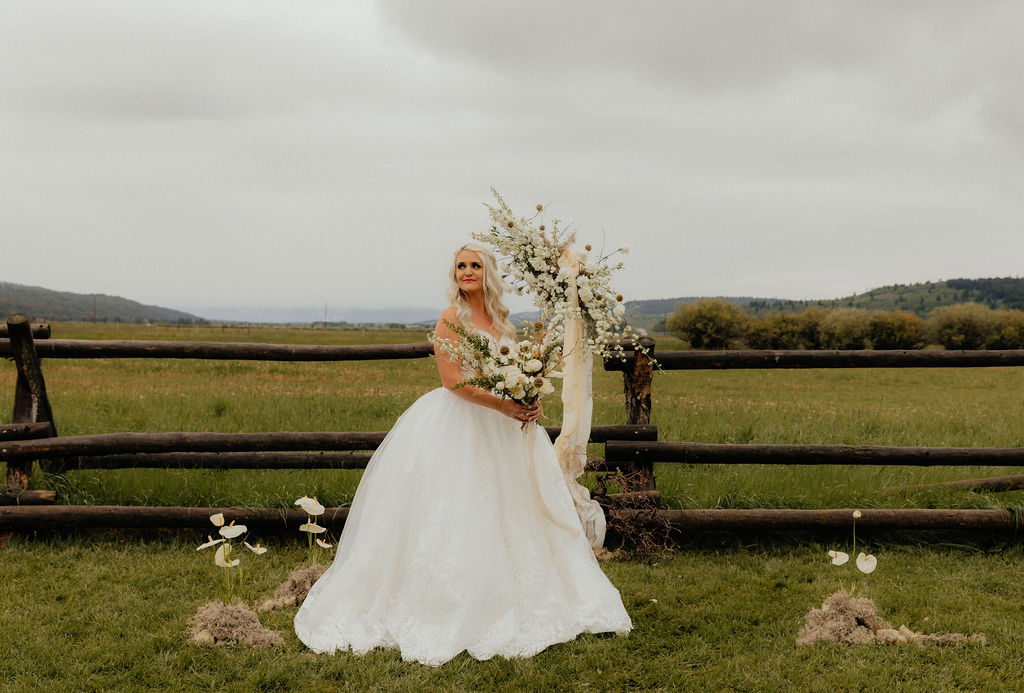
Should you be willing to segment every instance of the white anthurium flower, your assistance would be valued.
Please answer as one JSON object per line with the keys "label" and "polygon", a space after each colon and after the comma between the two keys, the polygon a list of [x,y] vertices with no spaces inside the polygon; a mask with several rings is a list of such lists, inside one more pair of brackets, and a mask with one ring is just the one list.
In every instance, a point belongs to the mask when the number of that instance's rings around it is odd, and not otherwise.
{"label": "white anthurium flower", "polygon": [[832,564],[837,565],[842,565],[848,562],[850,557],[847,553],[839,551],[831,550],[827,552],[829,556],[832,560]]}
{"label": "white anthurium flower", "polygon": [[246,547],[250,550],[257,555],[261,555],[267,552],[268,549],[258,544],[255,547],[247,542],[243,542]]}
{"label": "white anthurium flower", "polygon": [[854,519],[858,519],[863,516],[859,510],[854,510],[852,514],[852,515]]}
{"label": "white anthurium flower", "polygon": [[238,566],[241,560],[237,559],[229,560],[231,549],[231,545],[225,543],[219,547],[215,555],[215,564],[220,567],[231,568]]}
{"label": "white anthurium flower", "polygon": [[877,565],[877,559],[872,555],[865,555],[862,551],[858,556],[856,560],[857,567],[866,574],[868,574],[874,571]]}
{"label": "white anthurium flower", "polygon": [[301,507],[308,515],[315,516],[322,515],[325,511],[325,507],[314,498],[310,498],[305,496],[296,501],[295,504]]}
{"label": "white anthurium flower", "polygon": [[317,545],[325,549],[330,549],[332,546],[332,544],[326,542],[320,539],[321,538],[316,538],[316,541]]}
{"label": "white anthurium flower", "polygon": [[234,539],[247,531],[247,527],[244,525],[235,525],[233,520],[231,524],[223,527],[219,530],[220,534],[227,539]]}
{"label": "white anthurium flower", "polygon": [[218,514],[211,515],[209,519],[215,526],[220,527],[224,525],[225,519],[223,513],[216,513]]}
{"label": "white anthurium flower", "polygon": [[225,538],[214,539],[208,535],[208,541],[197,547],[197,551],[205,549],[221,543],[225,541]]}
{"label": "white anthurium flower", "polygon": [[309,522],[311,523],[306,523],[300,526],[299,530],[305,532],[313,534],[319,534],[325,532],[326,528],[319,525],[313,522]]}

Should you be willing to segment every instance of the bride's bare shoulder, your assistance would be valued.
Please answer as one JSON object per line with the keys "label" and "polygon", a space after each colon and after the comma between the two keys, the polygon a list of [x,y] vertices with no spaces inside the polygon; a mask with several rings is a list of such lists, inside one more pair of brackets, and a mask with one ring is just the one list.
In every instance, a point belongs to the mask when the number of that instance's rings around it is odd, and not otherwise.
{"label": "bride's bare shoulder", "polygon": [[441,314],[437,322],[435,330],[437,333],[443,336],[451,336],[453,333],[446,323],[457,324],[457,314],[455,306],[448,306]]}

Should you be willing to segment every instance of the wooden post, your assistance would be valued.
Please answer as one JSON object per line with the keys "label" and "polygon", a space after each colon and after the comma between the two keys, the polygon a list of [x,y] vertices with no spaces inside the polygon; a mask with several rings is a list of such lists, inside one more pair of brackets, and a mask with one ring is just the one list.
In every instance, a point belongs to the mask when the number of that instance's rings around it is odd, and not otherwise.
{"label": "wooden post", "polygon": [[[627,425],[646,425],[650,423],[651,403],[651,393],[653,370],[650,358],[640,350],[634,350],[633,358],[624,365],[623,374]],[[652,462],[643,462],[638,466],[639,480],[637,488],[627,490],[647,491],[655,489],[655,479]],[[649,353],[653,353],[655,345],[654,339],[646,335],[635,338]]]}
{"label": "wooden post", "polygon": [[[22,314],[14,314],[7,319],[7,325],[11,351],[17,370],[17,376],[12,423],[33,423],[50,422],[52,434],[56,436],[56,430],[51,409],[46,392],[45,383],[41,369],[41,363],[35,349],[29,318]],[[27,489],[32,473],[32,459],[18,462],[8,462],[5,484],[6,490],[17,491]],[[59,472],[62,465],[59,461],[49,461],[40,465],[47,471]]]}

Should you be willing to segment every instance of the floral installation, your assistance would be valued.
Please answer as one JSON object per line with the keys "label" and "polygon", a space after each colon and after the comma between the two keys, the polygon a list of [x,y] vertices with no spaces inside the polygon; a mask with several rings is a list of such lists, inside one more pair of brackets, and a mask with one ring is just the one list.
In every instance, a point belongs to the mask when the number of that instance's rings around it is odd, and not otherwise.
{"label": "floral installation", "polygon": [[[247,526],[233,522],[226,523],[223,513],[216,513],[208,518],[218,530],[219,538],[208,536],[206,541],[196,548],[198,552],[217,545],[214,555],[214,565],[224,570],[225,584],[225,599],[213,601],[200,606],[190,623],[190,631],[193,641],[202,645],[228,645],[240,643],[258,648],[284,645],[284,641],[280,633],[267,629],[261,625],[255,612],[235,595],[236,586],[240,586],[243,575],[242,559],[234,557],[234,546],[232,542],[247,532]],[[243,540],[241,544],[255,556],[260,556],[268,552],[266,547]]]}
{"label": "floral installation", "polygon": [[[225,575],[225,581],[226,595],[225,604],[230,603],[235,591],[236,584],[240,585],[242,578],[241,560],[233,557],[233,548],[232,541],[247,532],[247,526],[235,523],[234,519],[226,525],[223,513],[217,513],[209,517],[211,522],[218,530],[220,537],[216,539],[208,535],[206,542],[197,547],[197,552],[214,546],[219,546],[214,555],[215,565],[226,570]],[[268,551],[259,544],[253,545],[244,540],[242,544],[255,555],[260,556]]]}
{"label": "floral installation", "polygon": [[464,327],[445,320],[445,325],[461,338],[456,343],[431,333],[431,339],[443,351],[473,374],[456,383],[453,389],[469,386],[474,386],[503,398],[509,398],[521,404],[532,405],[542,397],[555,391],[550,379],[559,375],[555,369],[561,359],[561,345],[539,320],[534,323],[531,338],[523,340],[513,347],[506,344],[495,346],[487,336],[468,330]]}
{"label": "floral installation", "polygon": [[[796,639],[797,645],[808,646],[820,642],[859,644],[895,644],[906,643],[948,645],[960,643],[985,644],[986,640],[984,633],[968,635],[958,633],[926,634],[910,629],[906,625],[894,626],[881,617],[873,600],[862,596],[856,596],[856,584],[847,591],[840,582],[840,589],[826,598],[820,608],[811,609],[805,616],[805,622]],[[857,552],[856,539],[856,522],[863,514],[855,509],[852,513],[853,521],[853,553],[857,554],[855,564],[860,573],[870,574],[877,568],[877,559],[872,555]],[[850,554],[830,549],[827,553],[833,565],[841,566],[850,562]]]}
{"label": "floral installation", "polygon": [[299,506],[307,515],[307,521],[299,527],[299,531],[306,534],[308,545],[308,565],[312,566],[320,563],[320,551],[330,549],[334,546],[320,537],[326,533],[326,528],[318,524],[315,518],[318,518],[324,514],[325,510],[324,506],[317,501],[315,497],[303,496],[295,501],[295,505]]}
{"label": "floral installation", "polygon": [[[857,554],[855,563],[857,568],[864,574],[869,574],[873,572],[877,566],[877,558],[873,555],[867,555],[863,552]],[[846,564],[850,559],[850,555],[844,552],[836,550],[829,550],[827,553],[833,565],[840,566]],[[856,553],[857,544],[856,535],[856,522],[863,514],[858,510],[852,511],[853,525],[852,533],[853,537],[853,553]],[[851,587],[850,594],[854,592],[855,587]]]}
{"label": "floral installation", "polygon": [[[576,279],[578,305],[574,305],[569,293],[573,269],[559,266],[560,255],[575,242],[575,233],[566,233],[558,219],[551,220],[549,229],[542,219],[543,205],[536,205],[536,215],[528,218],[516,216],[498,192],[490,188],[497,204],[488,206],[493,223],[489,231],[472,233],[472,238],[492,247],[502,260],[503,277],[516,294],[533,293],[535,305],[541,310],[542,318],[556,338],[563,333],[566,320],[575,315],[581,322],[586,345],[595,356],[605,358],[614,356],[625,361],[625,351],[618,340],[636,335],[623,321],[625,310],[622,296],[611,289],[612,272],[624,268],[624,261],[609,263],[614,256],[627,254],[630,248],[625,244],[610,253],[594,253],[589,243],[578,256],[579,264]],[[650,356],[646,348],[634,339],[634,348]]]}

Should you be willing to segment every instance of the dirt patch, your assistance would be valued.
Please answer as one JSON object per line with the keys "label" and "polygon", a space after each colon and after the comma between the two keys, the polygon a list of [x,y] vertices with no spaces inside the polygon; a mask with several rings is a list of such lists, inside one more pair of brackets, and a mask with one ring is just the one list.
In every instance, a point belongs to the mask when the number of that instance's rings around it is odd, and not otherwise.
{"label": "dirt patch", "polygon": [[984,634],[965,635],[957,633],[937,635],[928,635],[914,631],[903,625],[896,628],[880,617],[873,600],[863,597],[853,597],[843,590],[827,597],[820,609],[813,609],[806,615],[805,624],[797,636],[797,644],[806,646],[819,642],[838,642],[859,644],[876,643],[882,644],[899,643],[937,644],[942,645],[969,642],[979,644],[987,644]]}
{"label": "dirt patch", "polygon": [[194,642],[205,645],[233,645],[239,643],[255,648],[283,646],[284,641],[280,633],[266,628],[259,622],[257,614],[237,598],[231,605],[226,605],[220,600],[202,605],[197,611],[191,622],[190,633]]}
{"label": "dirt patch", "polygon": [[261,600],[257,605],[257,610],[261,612],[267,612],[283,608],[287,608],[301,605],[313,584],[321,577],[326,570],[326,566],[318,565],[314,566],[301,566],[292,571],[283,584],[278,587],[272,595]]}

